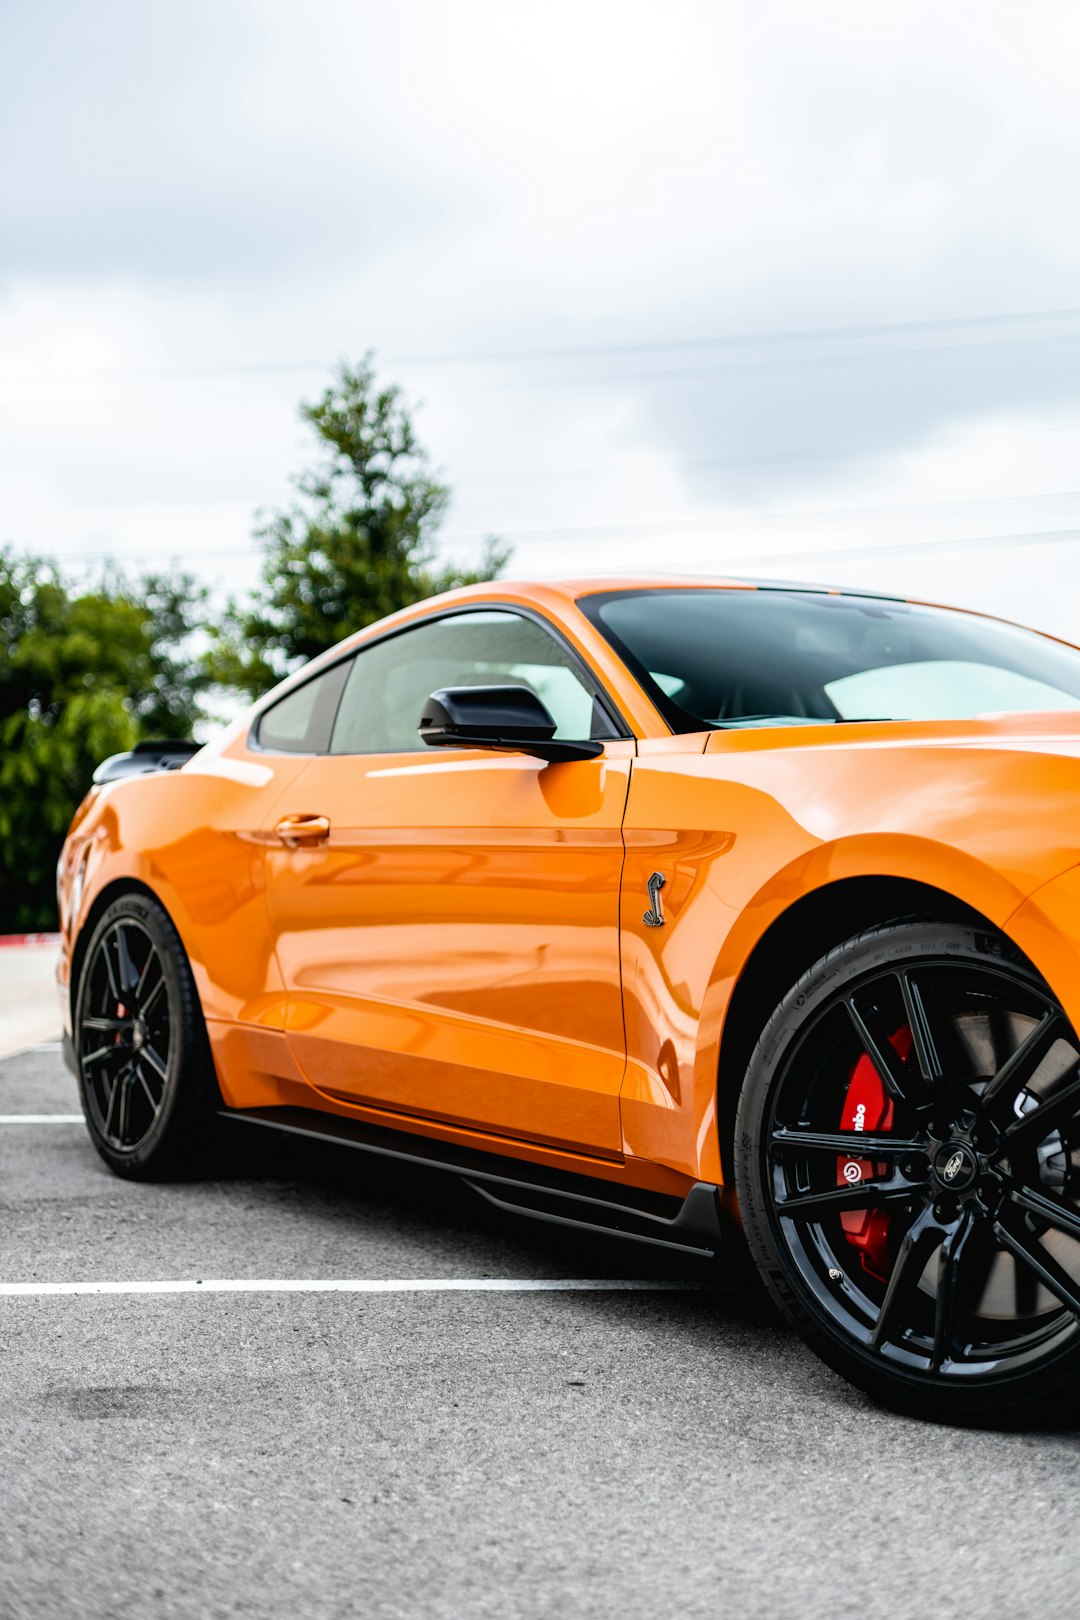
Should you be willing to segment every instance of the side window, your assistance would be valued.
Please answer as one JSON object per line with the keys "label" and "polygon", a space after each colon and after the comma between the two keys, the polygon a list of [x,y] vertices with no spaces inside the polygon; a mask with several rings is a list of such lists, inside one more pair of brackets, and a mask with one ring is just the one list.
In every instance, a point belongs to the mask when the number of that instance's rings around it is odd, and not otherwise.
{"label": "side window", "polygon": [[424,702],[435,689],[455,686],[522,685],[531,688],[546,705],[556,722],[556,738],[575,740],[618,736],[598,685],[554,636],[534,621],[506,610],[477,610],[427,622],[378,643],[356,654],[341,700],[331,742],[332,753],[424,752],[416,730]]}
{"label": "side window", "polygon": [[344,661],[298,687],[260,715],[255,731],[255,741],[260,748],[275,752],[304,753],[325,753],[328,749],[339,699],[349,673],[351,661]]}

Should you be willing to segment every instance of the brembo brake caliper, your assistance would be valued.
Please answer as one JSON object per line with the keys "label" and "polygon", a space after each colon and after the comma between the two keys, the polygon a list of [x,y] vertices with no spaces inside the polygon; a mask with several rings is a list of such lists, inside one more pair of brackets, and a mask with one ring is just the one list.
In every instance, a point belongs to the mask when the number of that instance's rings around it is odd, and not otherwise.
{"label": "brembo brake caliper", "polygon": [[[890,1132],[893,1124],[894,1106],[869,1057],[863,1054],[853,1068],[842,1110],[841,1130],[853,1133],[852,1153],[838,1158],[837,1185],[854,1185],[879,1173],[881,1168],[872,1160],[855,1156],[858,1133],[879,1134]],[[859,1252],[861,1266],[870,1274],[884,1282],[889,1276],[888,1238],[890,1218],[886,1210],[843,1210],[839,1217],[849,1243]],[[890,1037],[890,1042],[902,1062],[907,1058],[912,1046],[911,1031],[906,1025]]]}

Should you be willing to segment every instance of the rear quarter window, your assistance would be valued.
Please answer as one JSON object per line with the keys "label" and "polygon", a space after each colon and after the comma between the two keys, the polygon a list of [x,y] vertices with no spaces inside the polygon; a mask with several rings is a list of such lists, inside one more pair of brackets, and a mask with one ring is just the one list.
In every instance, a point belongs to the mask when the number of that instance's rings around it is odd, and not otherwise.
{"label": "rear quarter window", "polygon": [[338,704],[352,661],[343,661],[299,686],[265,710],[258,718],[251,737],[258,748],[273,752],[318,754],[328,751]]}

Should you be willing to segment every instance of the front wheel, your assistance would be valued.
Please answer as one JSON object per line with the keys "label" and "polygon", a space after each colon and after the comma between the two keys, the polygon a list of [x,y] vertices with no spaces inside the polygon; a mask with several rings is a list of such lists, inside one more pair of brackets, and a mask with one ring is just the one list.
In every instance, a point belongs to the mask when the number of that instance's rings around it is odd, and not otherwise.
{"label": "front wheel", "polygon": [[902,1410],[952,1421],[1016,1421],[1075,1413],[1080,1393],[1080,1041],[1048,986],[1000,936],[970,927],[915,921],[878,927],[838,947],[801,978],[770,1019],[749,1065],[736,1121],[735,1180],[750,1249],[767,1286],[789,1320],[823,1359],[869,1393]]}
{"label": "front wheel", "polygon": [[74,1011],[74,1040],[80,1093],[89,1133],[97,1151],[115,1173],[133,1179],[158,1179],[196,1172],[208,1163],[220,1098],[195,987],[184,949],[168,914],[153,897],[132,891],[113,902],[98,920],[83,958]]}

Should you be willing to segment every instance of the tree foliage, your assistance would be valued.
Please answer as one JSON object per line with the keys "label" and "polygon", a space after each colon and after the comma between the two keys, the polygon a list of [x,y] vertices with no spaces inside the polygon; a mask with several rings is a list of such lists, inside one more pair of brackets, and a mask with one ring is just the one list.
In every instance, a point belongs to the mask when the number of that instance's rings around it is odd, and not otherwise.
{"label": "tree foliage", "polygon": [[491,541],[477,570],[437,564],[434,536],[449,500],[449,489],[434,476],[398,387],[378,385],[370,362],[342,367],[318,403],[302,406],[302,416],[316,432],[322,458],[297,480],[298,499],[289,509],[271,514],[257,532],[263,551],[261,582],[248,604],[231,604],[219,626],[207,621],[207,597],[188,576],[148,575],[134,582],[109,574],[92,586],[76,587],[46,561],[18,558],[0,548],[0,931],[49,928],[55,921],[54,869],[65,831],[99,761],[143,738],[188,738],[200,713],[200,697],[211,684],[258,696],[294,666],[387,614],[454,585],[492,577],[505,564],[507,553]]}
{"label": "tree foliage", "polygon": [[301,406],[301,416],[315,431],[322,456],[316,466],[294,480],[300,497],[290,508],[271,513],[256,532],[263,551],[261,582],[249,604],[230,608],[209,664],[217,680],[257,696],[291,669],[384,616],[442,590],[494,577],[505,565],[509,552],[491,540],[477,569],[437,564],[434,537],[448,504],[450,490],[433,473],[399,387],[378,384],[369,359],[356,366],[344,365],[318,402]]}
{"label": "tree foliage", "polygon": [[206,676],[188,645],[205,596],[185,577],[150,576],[134,584],[109,576],[92,588],[77,589],[65,583],[53,565],[0,550],[0,931],[53,927],[55,865],[66,827],[100,760],[144,737],[189,738]]}

